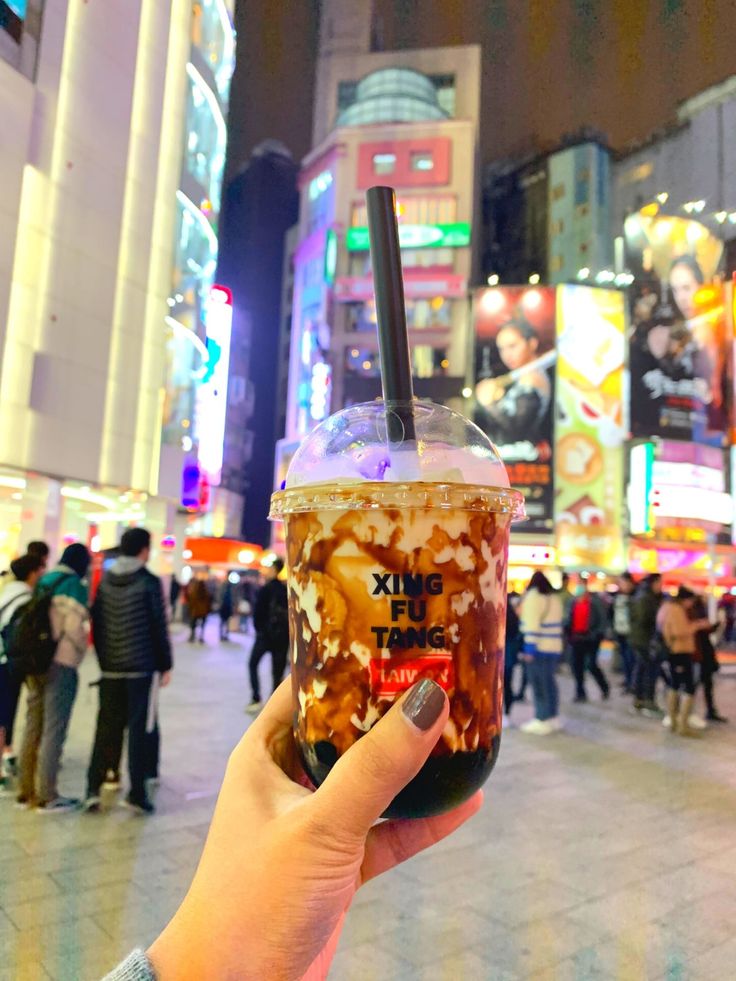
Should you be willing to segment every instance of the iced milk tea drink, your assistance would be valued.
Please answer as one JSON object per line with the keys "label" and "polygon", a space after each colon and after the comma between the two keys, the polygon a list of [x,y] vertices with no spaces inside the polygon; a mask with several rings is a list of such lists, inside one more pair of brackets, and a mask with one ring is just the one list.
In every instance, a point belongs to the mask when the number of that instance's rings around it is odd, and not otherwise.
{"label": "iced milk tea drink", "polygon": [[305,769],[315,784],[322,783],[334,762],[386,712],[401,693],[425,676],[443,686],[450,700],[450,716],[441,737],[423,769],[393,801],[385,816],[412,817],[441,813],[471,796],[487,779],[498,753],[501,731],[508,543],[511,520],[523,515],[523,498],[509,487],[506,472],[493,445],[476,426],[444,406],[418,401],[412,407],[417,436],[411,450],[387,452],[385,404],[379,401],[348,408],[325,421],[310,434],[293,458],[284,489],[273,495],[271,517],[285,521],[295,734]]}

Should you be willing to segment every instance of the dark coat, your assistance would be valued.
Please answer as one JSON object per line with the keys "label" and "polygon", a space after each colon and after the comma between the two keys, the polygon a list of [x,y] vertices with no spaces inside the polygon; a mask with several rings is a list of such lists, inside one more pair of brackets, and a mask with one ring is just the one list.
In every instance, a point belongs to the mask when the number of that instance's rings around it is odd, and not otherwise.
{"label": "dark coat", "polygon": [[172,668],[172,655],[163,595],[160,579],[142,567],[133,572],[124,574],[108,572],[100,584],[92,607],[93,639],[102,673],[115,674],[166,672]]}
{"label": "dark coat", "polygon": [[648,650],[651,641],[655,634],[657,613],[661,604],[661,596],[653,591],[647,586],[643,586],[633,599],[630,610],[631,627],[629,637],[629,642],[635,649]]}

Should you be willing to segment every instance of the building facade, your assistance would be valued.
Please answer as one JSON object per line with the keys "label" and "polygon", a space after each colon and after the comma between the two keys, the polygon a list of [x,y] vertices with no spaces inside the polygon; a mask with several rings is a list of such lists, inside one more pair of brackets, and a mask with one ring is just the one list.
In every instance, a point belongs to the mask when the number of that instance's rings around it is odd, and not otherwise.
{"label": "building facade", "polygon": [[544,282],[554,284],[581,280],[599,284],[607,283],[612,262],[610,150],[599,141],[583,137],[553,152],[489,165],[486,171],[484,185],[484,217],[485,239],[483,253],[484,280],[503,283]]}
{"label": "building facade", "polygon": [[[736,268],[736,74],[720,84],[703,91],[680,105],[675,124],[634,149],[620,154],[613,168],[613,215],[615,235],[621,235],[626,217],[648,205],[656,207],[660,214],[695,219],[725,242],[726,271],[731,274]],[[621,242],[617,259],[622,264],[623,246]]]}
{"label": "building facade", "polygon": [[[8,139],[0,147],[0,172],[5,192],[0,207],[0,567],[33,538],[46,538],[56,553],[67,541],[83,541],[95,549],[114,544],[125,525],[144,522],[163,537],[174,528],[180,496],[183,447],[170,459],[167,408],[196,377],[185,378],[180,387],[171,374],[171,316],[193,333],[180,309],[186,300],[197,306],[204,295],[205,283],[188,285],[176,277],[193,255],[182,241],[182,222],[198,226],[209,249],[212,238],[192,209],[206,217],[202,196],[184,177],[199,166],[201,185],[212,202],[218,200],[208,146],[199,159],[192,135],[199,125],[190,112],[200,81],[219,71],[223,86],[227,72],[215,62],[225,47],[208,37],[214,23],[231,25],[225,0],[175,0],[167,5],[151,0],[90,5],[79,0],[50,0],[13,5],[26,17],[12,58],[5,37],[0,38],[0,103]],[[193,351],[207,346],[186,341],[182,345]]]}
{"label": "building facade", "polygon": [[332,412],[345,405],[370,399],[381,393],[365,198],[367,188],[377,183],[396,187],[407,313],[417,393],[443,401],[460,396],[466,381],[469,313],[467,289],[474,276],[479,217],[478,144],[480,49],[475,46],[396,52],[358,51],[368,36],[364,22],[342,25],[339,16],[319,59],[315,111],[315,147],[302,164],[300,179],[300,219],[295,252],[286,441],[297,440]]}

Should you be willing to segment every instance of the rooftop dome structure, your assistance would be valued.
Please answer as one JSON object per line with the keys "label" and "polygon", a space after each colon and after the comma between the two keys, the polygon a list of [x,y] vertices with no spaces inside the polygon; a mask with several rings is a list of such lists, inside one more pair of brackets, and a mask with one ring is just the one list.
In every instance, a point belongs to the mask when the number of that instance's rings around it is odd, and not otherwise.
{"label": "rooftop dome structure", "polygon": [[430,79],[415,70],[403,68],[389,68],[375,71],[363,78],[357,85],[355,100],[339,114],[336,126],[356,126],[383,123],[397,123],[447,119],[448,115],[439,104],[435,87]]}

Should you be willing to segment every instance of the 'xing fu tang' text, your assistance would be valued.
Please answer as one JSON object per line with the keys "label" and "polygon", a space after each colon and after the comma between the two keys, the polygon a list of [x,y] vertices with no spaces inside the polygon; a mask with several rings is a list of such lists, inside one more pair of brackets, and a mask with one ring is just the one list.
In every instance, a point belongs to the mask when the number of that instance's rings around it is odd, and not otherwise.
{"label": "'xing fu tang' text", "polygon": [[[441,649],[445,647],[445,637],[443,625],[426,625],[427,607],[426,595],[440,595],[443,591],[443,582],[441,574],[415,575],[411,574],[373,573],[374,586],[372,596],[390,596],[391,625],[372,626],[371,630],[376,639],[376,649],[396,648],[405,649]],[[397,626],[401,618],[411,621],[405,626]]]}

